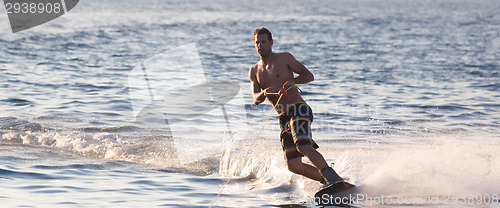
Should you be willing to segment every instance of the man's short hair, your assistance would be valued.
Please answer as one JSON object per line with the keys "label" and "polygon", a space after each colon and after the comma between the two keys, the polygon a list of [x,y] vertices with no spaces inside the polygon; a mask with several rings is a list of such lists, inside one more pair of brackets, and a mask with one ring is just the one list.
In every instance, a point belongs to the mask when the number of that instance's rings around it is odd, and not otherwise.
{"label": "man's short hair", "polygon": [[267,28],[263,27],[261,28],[255,29],[254,32],[254,37],[255,35],[259,35],[266,34],[267,36],[269,41],[273,40],[272,39],[272,35],[271,33]]}

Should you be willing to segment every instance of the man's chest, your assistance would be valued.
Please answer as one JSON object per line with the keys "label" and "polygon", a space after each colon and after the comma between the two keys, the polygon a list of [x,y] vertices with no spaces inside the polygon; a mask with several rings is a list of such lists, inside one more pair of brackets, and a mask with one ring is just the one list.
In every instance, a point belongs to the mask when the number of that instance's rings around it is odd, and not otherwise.
{"label": "man's chest", "polygon": [[288,69],[286,65],[280,64],[267,64],[269,65],[261,66],[257,71],[257,77],[258,81],[261,85],[268,86],[273,85],[273,83],[278,82],[282,82],[287,80],[290,79],[290,76],[293,76],[292,72]]}

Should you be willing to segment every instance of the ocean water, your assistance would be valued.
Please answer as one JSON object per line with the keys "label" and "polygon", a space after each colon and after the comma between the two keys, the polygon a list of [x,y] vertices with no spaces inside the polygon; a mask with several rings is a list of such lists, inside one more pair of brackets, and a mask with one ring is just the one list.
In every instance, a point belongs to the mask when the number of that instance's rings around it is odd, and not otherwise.
{"label": "ocean water", "polygon": [[500,2],[492,0],[469,1],[455,0],[411,1],[407,0],[273,1],[174,1],[84,0],[65,15],[46,24],[18,33],[12,33],[4,6],[0,9],[0,49],[0,207],[270,207],[274,205],[297,204],[306,207],[315,207],[312,197],[321,185],[287,171],[281,151],[277,116],[269,104],[253,106],[247,69],[260,59],[253,48],[253,29],[265,26],[273,32],[275,52],[290,52],[314,73],[315,81],[301,86],[304,97],[314,110],[313,137],[320,146],[320,151],[341,175],[361,188],[356,207],[498,207],[500,191],[500,17]]}

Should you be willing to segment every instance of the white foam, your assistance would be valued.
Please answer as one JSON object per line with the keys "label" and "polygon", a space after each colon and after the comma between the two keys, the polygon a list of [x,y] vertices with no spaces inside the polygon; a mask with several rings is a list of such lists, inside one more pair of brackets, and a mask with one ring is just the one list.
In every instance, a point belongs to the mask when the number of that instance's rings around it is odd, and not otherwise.
{"label": "white foam", "polygon": [[[500,155],[498,151],[499,143],[485,138],[462,140],[455,135],[440,135],[427,142],[416,144],[407,143],[399,144],[375,144],[371,146],[354,147],[350,143],[347,148],[340,145],[334,148],[320,148],[319,150],[329,162],[335,162],[334,169],[345,179],[361,188],[361,193],[371,197],[409,197],[420,196],[426,198],[436,196],[444,197],[449,196],[457,197],[472,196],[491,196],[500,192]],[[267,195],[266,191],[273,191],[279,196],[279,190],[285,191],[287,195],[300,198],[296,201],[303,201],[314,194],[320,187],[319,183],[292,173],[287,170],[279,145],[269,145],[270,142],[262,142],[249,149],[244,145],[228,150],[221,161],[220,173],[224,175],[230,175],[237,179],[236,185],[229,183],[226,191],[246,191],[250,194],[261,195]],[[252,178],[245,183],[238,182],[238,178]],[[275,195],[273,200],[280,198]],[[307,158],[302,160],[307,162]]]}
{"label": "white foam", "polygon": [[[350,145],[343,149],[341,144],[334,148],[323,147],[319,149],[328,161],[335,163],[335,170],[342,176],[362,188],[362,193],[372,196],[414,196],[457,195],[498,194],[500,190],[500,152],[497,151],[500,145],[495,140],[479,139],[460,140],[451,136],[443,136],[426,143],[417,144],[379,145],[356,147]],[[218,155],[212,162],[219,163],[219,174],[233,177],[234,182],[225,188],[226,192],[238,192],[245,191],[257,195],[266,195],[270,192],[298,197],[302,199],[311,195],[320,188],[320,184],[288,171],[278,142],[271,139],[260,138],[252,148],[248,146],[251,141],[243,140],[237,143],[228,143],[219,162]],[[107,133],[87,133],[76,131],[57,132],[53,131],[41,132],[3,132],[0,143],[25,144],[54,147],[104,159],[129,161],[157,167],[180,167],[212,171],[209,166],[216,165],[205,162],[189,165],[181,164],[170,141],[164,139],[156,140],[146,140],[142,138],[135,140],[124,140],[115,135]]]}
{"label": "white foam", "polygon": [[370,195],[379,196],[383,195],[402,196],[463,195],[492,194],[499,192],[500,178],[500,154],[498,151],[498,144],[493,144],[489,142],[448,140],[450,138],[443,138],[440,142],[424,145],[401,148],[387,153],[387,157],[381,161],[368,161],[378,163],[378,168],[374,169],[372,173],[365,173],[366,178],[362,182],[364,186],[364,192]]}

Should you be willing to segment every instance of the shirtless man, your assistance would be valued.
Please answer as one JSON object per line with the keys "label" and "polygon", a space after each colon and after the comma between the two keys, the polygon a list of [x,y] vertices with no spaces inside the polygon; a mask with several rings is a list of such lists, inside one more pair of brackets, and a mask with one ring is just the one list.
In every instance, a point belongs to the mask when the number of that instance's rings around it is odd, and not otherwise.
{"label": "shirtless man", "polygon": [[[333,169],[329,167],[323,156],[316,150],[318,146],[312,139],[310,126],[313,119],[313,114],[311,109],[302,98],[295,86],[297,84],[305,84],[314,80],[314,76],[303,64],[298,61],[289,53],[276,53],[272,52],[273,41],[271,32],[263,27],[254,31],[254,42],[257,53],[260,55],[260,61],[250,68],[249,73],[249,78],[252,84],[253,100],[256,106],[268,99],[280,116],[281,141],[288,169],[292,172],[323,183],[327,185],[343,181]],[[315,166],[308,165],[302,162],[302,156],[306,156]],[[281,90],[288,90],[279,100],[280,94],[275,94]],[[299,75],[294,79],[294,72]]]}

